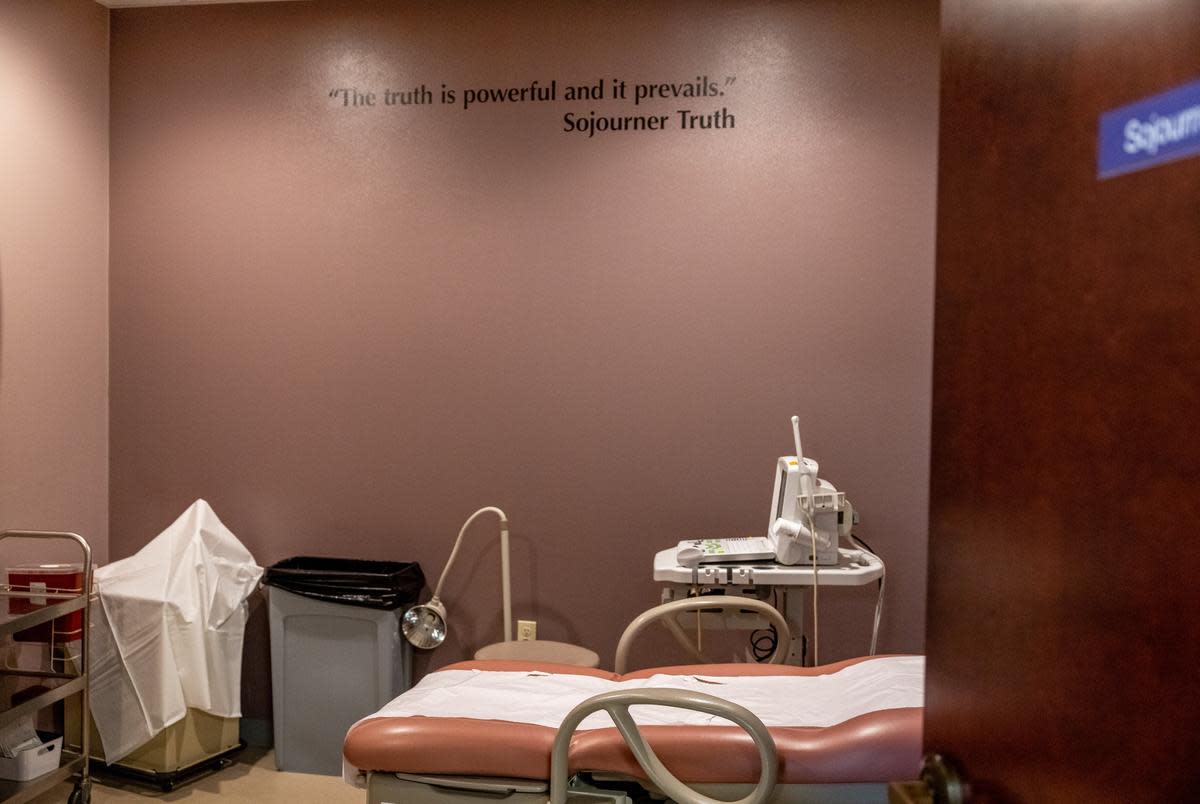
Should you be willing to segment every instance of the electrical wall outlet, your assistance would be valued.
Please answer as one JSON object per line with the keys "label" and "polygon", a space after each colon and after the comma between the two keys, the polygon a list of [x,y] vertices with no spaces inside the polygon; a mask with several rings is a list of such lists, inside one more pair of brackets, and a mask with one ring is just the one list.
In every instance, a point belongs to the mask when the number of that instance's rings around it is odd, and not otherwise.
{"label": "electrical wall outlet", "polygon": [[536,640],[537,622],[530,620],[518,620],[517,625],[517,641],[529,641]]}

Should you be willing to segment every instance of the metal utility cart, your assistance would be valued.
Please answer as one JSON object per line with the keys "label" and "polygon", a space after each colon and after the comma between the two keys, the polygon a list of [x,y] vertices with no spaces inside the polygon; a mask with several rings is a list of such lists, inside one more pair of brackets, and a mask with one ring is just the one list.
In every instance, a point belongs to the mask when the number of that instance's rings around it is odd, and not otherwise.
{"label": "metal utility cart", "polygon": [[92,563],[89,543],[77,534],[61,532],[23,531],[0,531],[0,542],[10,539],[54,540],[75,541],[82,552],[82,586],[78,592],[37,591],[36,598],[45,598],[45,605],[23,613],[10,613],[14,597],[27,600],[33,596],[28,589],[17,591],[8,582],[0,587],[0,596],[6,599],[0,607],[0,636],[10,636],[42,624],[48,624],[75,611],[81,612],[82,628],[78,661],[62,660],[60,669],[44,669],[0,668],[0,675],[27,678],[50,688],[6,709],[7,702],[0,702],[0,728],[75,695],[79,696],[81,723],[79,746],[67,746],[64,738],[58,767],[26,781],[0,780],[0,804],[16,804],[30,800],[72,777],[76,782],[67,804],[89,804],[91,788],[88,765],[90,724],[88,685],[89,600],[92,587]]}

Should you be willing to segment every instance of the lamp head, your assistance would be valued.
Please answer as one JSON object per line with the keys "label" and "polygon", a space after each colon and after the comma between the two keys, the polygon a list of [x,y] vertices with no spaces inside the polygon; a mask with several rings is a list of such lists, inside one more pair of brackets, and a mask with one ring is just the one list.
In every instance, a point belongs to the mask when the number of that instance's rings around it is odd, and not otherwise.
{"label": "lamp head", "polygon": [[434,596],[429,602],[410,608],[404,615],[401,622],[403,636],[415,647],[421,649],[434,649],[444,642],[447,633],[446,616],[446,609],[438,597]]}

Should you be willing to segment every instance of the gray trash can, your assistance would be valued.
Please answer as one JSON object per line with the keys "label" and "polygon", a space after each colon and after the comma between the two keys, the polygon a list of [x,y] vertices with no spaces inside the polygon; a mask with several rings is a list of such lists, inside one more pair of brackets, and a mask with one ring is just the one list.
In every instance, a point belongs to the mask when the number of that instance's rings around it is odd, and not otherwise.
{"label": "gray trash can", "polygon": [[268,587],[275,762],[279,770],[334,775],[342,774],[342,744],[348,728],[356,721],[374,712],[408,688],[411,682],[411,648],[400,632],[400,620],[407,605],[413,603],[425,581],[417,564],[303,557],[286,560],[267,569],[264,582]]}

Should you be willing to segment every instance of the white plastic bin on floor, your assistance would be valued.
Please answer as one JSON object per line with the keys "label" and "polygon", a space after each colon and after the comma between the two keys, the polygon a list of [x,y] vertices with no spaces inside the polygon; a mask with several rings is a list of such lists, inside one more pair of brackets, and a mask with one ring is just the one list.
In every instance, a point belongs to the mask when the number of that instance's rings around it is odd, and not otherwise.
{"label": "white plastic bin on floor", "polygon": [[374,712],[408,688],[411,680],[411,647],[399,630],[404,607],[384,610],[328,602],[298,595],[273,586],[268,586],[273,695],[274,752],[278,770],[334,775],[342,774],[342,744],[348,728],[359,719]]}
{"label": "white plastic bin on floor", "polygon": [[63,736],[54,736],[39,732],[38,736],[44,741],[41,745],[23,750],[12,757],[0,756],[0,779],[16,781],[27,781],[43,775],[59,767],[63,740]]}

